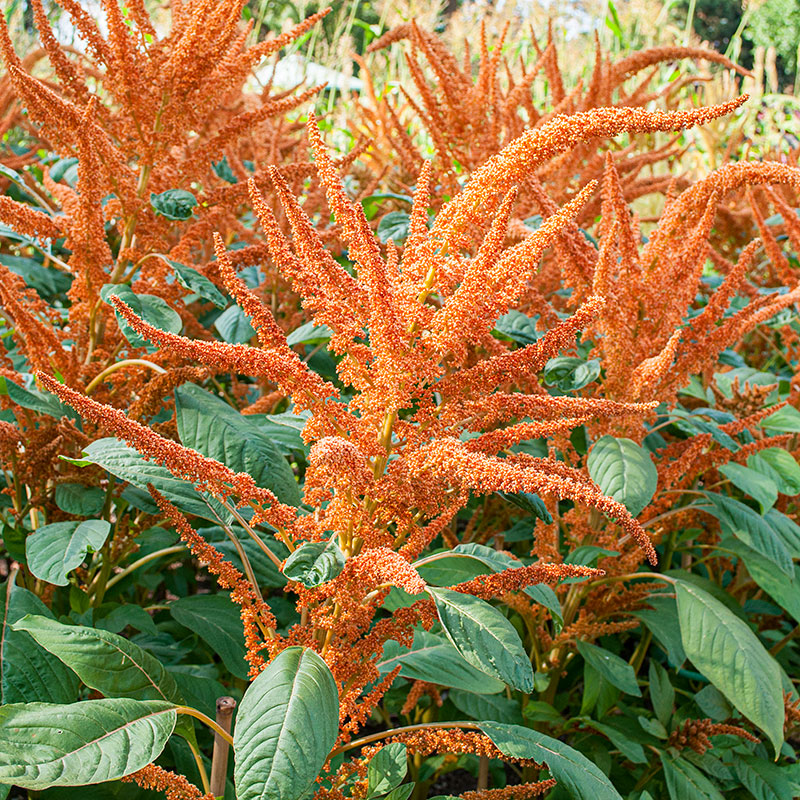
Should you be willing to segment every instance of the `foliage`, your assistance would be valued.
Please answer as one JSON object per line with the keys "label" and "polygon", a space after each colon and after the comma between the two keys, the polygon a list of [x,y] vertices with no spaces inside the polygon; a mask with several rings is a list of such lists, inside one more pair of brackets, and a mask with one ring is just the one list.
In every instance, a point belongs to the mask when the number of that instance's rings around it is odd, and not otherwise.
{"label": "foliage", "polygon": [[[173,3],[167,23],[142,4],[104,0],[104,28],[72,0],[60,2],[87,44],[76,52],[59,46],[39,1],[31,4],[43,49],[20,58],[0,23],[4,195],[0,200],[0,460],[3,466],[0,658],[0,789],[40,797],[201,798],[350,800],[581,798],[791,797],[800,791],[798,770],[798,521],[800,172],[795,161],[731,159],[699,179],[662,171],[681,157],[684,132],[736,113],[747,98],[691,106],[691,67],[666,86],[652,86],[665,63],[716,62],[734,88],[736,65],[699,48],[655,47],[615,59],[598,44],[584,84],[567,84],[551,31],[534,68],[516,74],[484,30],[475,60],[460,64],[437,36],[410,23],[384,36],[373,49],[409,46],[410,89],[400,107],[367,71],[371,93],[351,122],[375,136],[334,159],[326,142],[338,133],[304,107],[319,90],[253,93],[246,82],[261,60],[315,30],[320,14],[273,38],[241,24],[243,1]],[[658,201],[646,220],[631,207],[643,197]]]}

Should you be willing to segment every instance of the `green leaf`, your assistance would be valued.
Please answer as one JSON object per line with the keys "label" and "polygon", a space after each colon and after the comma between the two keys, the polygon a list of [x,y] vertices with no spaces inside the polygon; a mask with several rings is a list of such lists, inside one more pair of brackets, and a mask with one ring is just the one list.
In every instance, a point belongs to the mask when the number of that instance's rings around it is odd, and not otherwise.
{"label": "green leaf", "polygon": [[248,675],[248,665],[245,659],[246,650],[239,609],[226,594],[207,594],[205,595],[193,595],[181,598],[169,606],[170,613],[175,620],[200,636],[218,654],[229,671],[239,678],[246,679]]}
{"label": "green leaf", "polygon": [[183,701],[174,680],[157,659],[129,640],[104,630],[86,627],[65,625],[43,616],[27,615],[14,625],[14,630],[24,631],[31,635],[39,645],[54,655],[75,672],[84,684],[108,697],[121,697],[139,700],[161,700],[180,705]]}
{"label": "green leaf", "polygon": [[369,761],[367,772],[368,784],[367,797],[372,798],[386,794],[401,784],[407,773],[408,769],[406,745],[401,743],[392,743],[379,750]]}
{"label": "green leaf", "polygon": [[[470,580],[479,575],[491,572],[498,573],[510,568],[519,568],[525,566],[522,562],[504,553],[484,545],[474,543],[458,544],[455,548],[428,557],[417,563],[420,576],[428,583],[447,586]],[[535,601],[550,610],[557,623],[561,622],[561,607],[555,591],[546,584],[527,586],[523,591]]]}
{"label": "green leaf", "polygon": [[384,796],[383,800],[407,800],[416,785],[413,781],[400,785]]}
{"label": "green leaf", "polygon": [[671,719],[675,698],[675,691],[670,681],[667,671],[655,660],[651,658],[649,668],[649,688],[653,708],[659,721],[666,727]]}
{"label": "green leaf", "polygon": [[607,777],[586,757],[565,743],[534,730],[514,725],[502,725],[495,723],[480,723],[480,728],[492,741],[501,752],[512,758],[529,759],[546,763],[552,775],[573,800],[621,800],[620,796]]}
{"label": "green leaf", "polygon": [[[117,296],[130,307],[133,312],[147,323],[160,330],[171,333],[179,333],[182,329],[182,321],[180,315],[173,309],[160,297],[147,294],[135,294],[130,287],[124,284],[106,284],[102,288],[100,293],[102,300],[110,305],[112,296]],[[138,334],[119,313],[115,310],[116,319],[121,332],[132,346],[153,348],[146,339]]]}
{"label": "green leaf", "polygon": [[295,506],[300,506],[301,496],[299,487],[289,464],[278,448],[266,437],[257,424],[238,412],[221,399],[193,384],[185,384],[175,390],[178,431],[182,443],[206,456],[221,462],[236,472],[244,472],[250,475],[257,485],[273,492],[280,501]]}
{"label": "green leaf", "polygon": [[381,660],[376,665],[383,676],[399,665],[401,669],[398,676],[414,680],[419,680],[476,693],[492,695],[501,692],[505,687],[504,683],[483,673],[469,664],[447,640],[424,630],[416,630],[411,648],[404,647],[392,640],[385,643]]}
{"label": "green leaf", "polygon": [[410,229],[410,217],[407,212],[393,211],[384,215],[380,220],[377,229],[377,236],[382,243],[386,243],[391,238],[395,245],[402,245],[408,236]]}
{"label": "green leaf", "polygon": [[772,598],[800,624],[800,593],[797,588],[800,584],[800,569],[797,565],[793,565],[793,577],[789,577],[783,571],[775,569],[774,563],[759,553],[741,542],[733,540],[726,540],[724,546],[735,551],[742,559],[750,575],[760,588],[767,592]]}
{"label": "green leaf", "polygon": [[32,573],[38,578],[52,584],[64,586],[68,584],[67,575],[84,561],[87,553],[99,550],[105,542],[111,530],[110,523],[104,520],[85,520],[87,521],[59,522],[43,526],[35,531],[27,539],[26,544],[27,564]]}
{"label": "green leaf", "polygon": [[693,584],[676,580],[677,601],[683,646],[688,657],[699,671],[715,686],[719,689],[742,714],[766,733],[777,753],[783,741],[783,700],[779,666],[749,627],[719,602]]}
{"label": "green leaf", "polygon": [[549,360],[545,366],[543,376],[546,383],[551,385],[555,384],[560,391],[565,392],[576,391],[597,380],[601,372],[600,362],[596,359],[585,361],[579,358],[571,357],[557,357]]}
{"label": "green leaf", "polygon": [[247,344],[256,334],[248,317],[240,307],[234,304],[225,310],[215,319],[214,326],[225,342],[237,344]]}
{"label": "green leaf", "polygon": [[284,563],[283,574],[291,580],[300,582],[308,588],[319,586],[331,580],[340,574],[345,564],[345,556],[332,538],[329,542],[307,542],[295,550]]}
{"label": "green leaf", "polygon": [[311,650],[299,647],[289,647],[282,651],[249,686],[239,707],[233,736],[235,760],[234,776],[237,800],[300,800],[312,786],[338,735],[339,700],[337,686],[329,669],[321,657]]}
{"label": "green leaf", "polygon": [[169,189],[159,194],[151,193],[150,198],[150,203],[156,214],[171,220],[187,220],[194,214],[193,210],[199,203],[192,193],[181,189]]}
{"label": "green leaf", "polygon": [[618,656],[600,647],[577,639],[576,645],[581,656],[611,684],[627,694],[640,697],[641,691],[637,682],[635,673],[631,665]]}
{"label": "green leaf", "polygon": [[38,414],[43,414],[58,419],[64,416],[77,420],[77,412],[62,403],[55,395],[34,389],[25,389],[7,378],[0,375],[0,394],[7,395],[14,404],[33,411]]}
{"label": "green leaf", "polygon": [[495,493],[510,502],[528,512],[533,514],[547,524],[551,524],[553,521],[552,516],[543,501],[537,494],[528,492],[512,493],[499,491]]}
{"label": "green leaf", "polygon": [[87,701],[64,705],[41,703],[13,704],[0,707],[0,751],[3,755],[0,764],[0,781],[35,790],[56,786],[76,786],[114,780],[136,771],[155,760],[162,751],[176,724],[177,714],[173,705],[160,701],[143,701],[115,698]]}
{"label": "green leaf", "polygon": [[91,487],[76,483],[64,483],[56,486],[55,495],[55,504],[65,513],[90,517],[98,515],[103,509],[106,494],[100,487]]}
{"label": "green leaf", "polygon": [[712,508],[706,510],[718,519],[724,532],[735,537],[770,560],[781,570],[788,575],[793,575],[792,555],[784,542],[766,518],[744,504],[728,496],[707,492],[705,496],[712,502]]}
{"label": "green leaf", "polygon": [[796,796],[793,785],[778,766],[756,756],[739,753],[732,759],[732,768],[736,776],[749,791],[756,800],[784,800]]}
{"label": "green leaf", "polygon": [[662,751],[660,755],[668,789],[671,800],[724,800],[723,796],[709,779],[692,764],[688,761],[680,757],[673,757]]}
{"label": "green leaf", "polygon": [[655,492],[658,480],[658,473],[649,453],[630,439],[618,438],[607,435],[600,438],[591,449],[587,461],[590,476],[603,493],[623,504],[633,516],[637,516],[649,503]]}
{"label": "green leaf", "polygon": [[760,471],[764,471],[764,463],[771,470],[770,474],[777,484],[780,493],[792,496],[800,493],[800,466],[792,455],[786,450],[779,448],[768,448],[748,457],[748,466]]}
{"label": "green leaf", "polygon": [[533,343],[543,336],[544,332],[537,331],[536,326],[537,316],[532,318],[517,310],[512,309],[504,315],[498,318],[495,324],[495,333],[499,333],[517,343],[523,345],[527,345]]}
{"label": "green leaf", "polygon": [[768,476],[756,470],[731,462],[720,467],[719,471],[744,493],[756,500],[759,504],[762,514],[775,504],[778,494],[778,488],[775,482]]}
{"label": "green leaf", "polygon": [[326,325],[315,324],[314,322],[307,322],[302,325],[288,334],[287,339],[288,346],[294,346],[300,344],[320,344],[329,341],[333,333],[331,329]]}
{"label": "green leaf", "polygon": [[29,614],[37,614],[52,618],[52,613],[37,596],[22,587],[6,581],[0,588],[0,691],[0,704],[35,702],[69,703],[76,699],[79,683],[76,675],[59,660],[42,648],[26,633],[14,629],[13,624]]}
{"label": "green leaf", "polygon": [[428,591],[434,600],[443,629],[453,645],[466,661],[484,673],[503,681],[513,688],[523,692],[530,692],[533,688],[533,672],[529,658],[515,629],[502,613],[487,602],[473,596],[446,589],[429,587]]}
{"label": "green leaf", "polygon": [[761,427],[771,434],[778,433],[800,433],[800,412],[792,406],[787,405],[782,407],[759,423]]}
{"label": "green leaf", "polygon": [[584,718],[583,721],[586,726],[590,727],[599,732],[608,738],[617,750],[627,759],[633,763],[638,764],[647,763],[647,757],[641,744],[632,740],[621,731],[609,724],[604,724],[588,718]]}
{"label": "green leaf", "polygon": [[209,301],[219,308],[223,308],[227,305],[227,301],[225,297],[215,285],[212,281],[195,269],[170,259],[167,259],[175,271],[177,280],[181,285],[200,296],[201,298]]}
{"label": "green leaf", "polygon": [[458,710],[476,720],[515,724],[523,724],[523,719],[519,703],[502,695],[483,695],[454,689],[449,692],[449,698]]}
{"label": "green leaf", "polygon": [[216,522],[227,519],[229,515],[215,498],[209,497],[205,499],[203,495],[195,490],[193,484],[174,476],[166,468],[148,460],[134,449],[118,439],[110,437],[93,441],[84,451],[84,461],[101,467],[118,478],[129,483],[145,492],[141,508],[149,513],[159,513],[158,508],[147,492],[147,484],[152,483],[154,488],[183,511],[192,515]]}
{"label": "green leaf", "polygon": [[734,710],[722,693],[712,685],[708,684],[694,694],[694,701],[704,714],[716,722],[721,722],[733,716]]}

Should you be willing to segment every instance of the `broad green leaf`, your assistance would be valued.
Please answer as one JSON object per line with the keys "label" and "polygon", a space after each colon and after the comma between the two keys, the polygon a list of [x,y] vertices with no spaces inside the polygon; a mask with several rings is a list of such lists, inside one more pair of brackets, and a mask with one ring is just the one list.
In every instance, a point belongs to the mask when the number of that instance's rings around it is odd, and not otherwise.
{"label": "broad green leaf", "polygon": [[199,204],[193,193],[180,189],[170,189],[158,194],[150,193],[150,204],[157,214],[171,220],[185,220],[190,218],[194,213],[193,209]]}
{"label": "broad green leaf", "polygon": [[667,740],[668,738],[668,733],[665,726],[657,719],[649,719],[640,715],[638,719],[639,724],[643,730],[656,738]]}
{"label": "broad green leaf", "polygon": [[27,538],[26,545],[27,564],[32,573],[38,578],[52,584],[64,586],[68,584],[67,574],[84,562],[87,553],[99,550],[105,542],[111,530],[110,523],[104,520],[85,520],[87,521],[59,522],[43,526],[35,531]]}
{"label": "broad green leaf", "polygon": [[784,514],[773,508],[768,511],[764,516],[774,532],[784,544],[791,554],[793,559],[800,559],[800,526]]}
{"label": "broad green leaf", "polygon": [[653,708],[659,721],[666,727],[671,719],[675,698],[675,691],[671,684],[667,671],[655,659],[651,659],[649,667],[649,688]]}
{"label": "broad green leaf", "polygon": [[610,683],[624,692],[637,697],[641,697],[641,691],[637,682],[635,673],[631,665],[618,656],[598,646],[579,640],[576,643],[578,650],[582,657]]}
{"label": "broad green leaf", "polygon": [[536,329],[537,316],[531,317],[517,310],[513,309],[498,318],[495,324],[495,333],[499,333],[522,345],[532,344],[544,335],[544,332]]}
{"label": "broad green leaf", "polygon": [[345,556],[333,539],[328,542],[307,542],[295,550],[284,563],[283,574],[291,580],[300,582],[308,588],[319,586],[331,580],[340,574],[345,564]]}
{"label": "broad green leaf", "polygon": [[301,503],[301,494],[296,480],[289,464],[281,452],[263,433],[257,425],[221,399],[193,384],[185,384],[175,390],[178,430],[182,444],[226,465],[235,472],[244,472],[250,475],[258,486],[271,490],[281,502],[297,506]]}
{"label": "broad green leaf", "polygon": [[302,325],[288,334],[287,339],[288,346],[294,346],[300,344],[319,344],[329,341],[333,332],[327,325],[308,322]]}
{"label": "broad green leaf", "polygon": [[542,500],[537,494],[528,492],[512,493],[498,491],[497,494],[513,504],[534,515],[549,525],[553,522],[552,516]]}
{"label": "broad green leaf", "polygon": [[[101,297],[105,303],[111,304],[111,296],[117,296],[130,307],[135,314],[154,327],[166,332],[175,333],[180,333],[182,326],[181,316],[160,297],[147,294],[140,295],[133,292],[130,287],[124,284],[105,284],[101,290]],[[115,311],[117,322],[122,333],[131,345],[135,347],[152,347],[145,338],[138,334],[119,313]]]}
{"label": "broad green leaf", "polygon": [[495,694],[501,692],[505,687],[503,682],[485,674],[469,664],[464,659],[448,640],[423,630],[416,630],[411,648],[406,648],[391,640],[384,645],[383,654],[377,666],[381,674],[386,674],[399,665],[401,668],[399,676],[414,680],[419,680],[481,694]]}
{"label": "broad green leaf", "polygon": [[91,487],[76,483],[65,483],[57,485],[55,492],[55,503],[65,513],[90,517],[98,515],[103,509],[106,494],[100,487]]}
{"label": "broad green leaf", "polygon": [[298,451],[308,454],[310,447],[302,438],[302,431],[311,416],[307,410],[299,413],[287,412],[271,415],[248,415],[253,422],[257,424],[264,434],[278,447],[286,454]]}
{"label": "broad green leaf", "polygon": [[148,513],[158,513],[158,508],[147,492],[147,484],[151,483],[161,494],[183,511],[195,516],[216,522],[228,519],[229,514],[214,497],[205,499],[203,495],[195,490],[191,483],[176,477],[164,467],[146,459],[133,448],[116,438],[110,437],[97,440],[88,445],[83,454],[85,463],[97,464],[118,478],[128,482],[144,492],[142,505]]}
{"label": "broad green leaf", "polygon": [[721,722],[733,716],[734,710],[725,697],[719,690],[712,685],[708,684],[694,694],[694,700],[704,714],[716,722]]}
{"label": "broad green leaf", "polygon": [[72,409],[64,404],[54,395],[34,389],[25,389],[7,378],[0,375],[0,394],[7,395],[14,404],[33,411],[38,414],[42,414],[56,418],[64,416],[76,419],[78,414]]}
{"label": "broad green leaf", "polygon": [[530,660],[515,629],[502,613],[487,602],[473,596],[446,589],[429,587],[428,591],[434,600],[442,627],[453,645],[466,661],[484,673],[500,680],[519,691],[530,692],[533,688],[533,672]]}
{"label": "broad green leaf", "polygon": [[401,784],[407,773],[408,769],[406,745],[401,743],[392,743],[379,750],[369,761],[367,772],[368,784],[367,797],[371,798],[386,794]]}
{"label": "broad green leaf", "polygon": [[767,592],[772,598],[800,624],[800,593],[798,589],[800,585],[800,569],[797,565],[793,565],[793,577],[788,576],[780,570],[775,569],[774,563],[743,543],[733,540],[725,540],[725,546],[735,551],[742,559],[750,575],[760,588]]}
{"label": "broad green leaf", "polygon": [[588,718],[581,719],[585,725],[597,731],[607,737],[618,751],[627,759],[633,763],[638,764],[647,763],[648,759],[641,744],[632,740],[621,731],[611,725],[602,723]]}
{"label": "broad green leaf", "polygon": [[237,800],[300,800],[312,786],[338,735],[339,700],[337,686],[326,663],[312,650],[299,647],[289,647],[281,652],[249,686],[239,707],[233,735],[235,760],[234,776]]}
{"label": "broad green leaf", "polygon": [[792,455],[786,450],[779,448],[768,448],[748,457],[748,466],[760,471],[764,471],[764,464],[768,467],[771,475],[777,484],[780,493],[792,496],[800,493],[800,466]]}
{"label": "broad green leaf", "polygon": [[219,308],[224,308],[227,303],[226,298],[210,280],[195,269],[175,261],[167,259],[175,271],[178,282],[183,286],[196,294],[201,298],[209,301]]}
{"label": "broad green leaf", "polygon": [[[434,554],[416,563],[420,575],[428,583],[447,586],[470,580],[478,575],[501,572],[507,569],[524,567],[523,563],[507,554],[484,545],[474,543],[458,544],[454,549]],[[526,587],[523,591],[536,602],[550,610],[557,623],[561,623],[561,607],[555,591],[545,583]]]}
{"label": "broad green leaf", "polygon": [[732,760],[732,768],[736,776],[749,791],[756,800],[784,800],[796,796],[791,782],[780,768],[774,764],[756,756],[737,753]]}
{"label": "broad green leaf", "polygon": [[595,381],[600,376],[601,368],[599,360],[593,359],[586,361],[580,358],[560,356],[550,359],[545,366],[543,376],[546,383],[551,385],[555,384],[560,391],[565,392],[576,391]]}
{"label": "broad green leaf", "polygon": [[649,453],[643,448],[631,440],[623,438],[618,439],[607,435],[600,438],[590,450],[587,463],[590,476],[603,493],[623,504],[633,516],[637,516],[649,503],[655,492],[658,479],[658,473]]}
{"label": "broad green leaf", "polygon": [[453,689],[449,693],[449,698],[458,710],[476,720],[515,724],[523,724],[523,719],[519,703],[502,695],[485,695]]}
{"label": "broad green leaf", "polygon": [[761,427],[771,434],[778,433],[800,433],[800,412],[792,406],[787,405],[782,407],[759,423]]}
{"label": "broad green leaf", "polygon": [[706,510],[718,519],[724,532],[734,536],[770,560],[782,571],[788,575],[793,574],[792,554],[769,520],[744,504],[728,496],[707,492],[706,497],[712,502],[712,507]]}
{"label": "broad green leaf", "polygon": [[157,659],[129,640],[104,630],[79,626],[65,625],[43,616],[27,615],[14,625],[14,630],[26,631],[37,643],[58,658],[75,672],[84,684],[108,697],[123,697],[138,700],[162,700],[179,705],[183,703],[174,680]]}
{"label": "broad green leaf", "polygon": [[756,470],[731,462],[720,467],[720,472],[732,482],[737,488],[757,501],[761,509],[762,514],[775,504],[778,494],[778,487],[772,478]]}
{"label": "broad green leaf", "polygon": [[256,334],[248,317],[239,306],[234,304],[221,313],[214,322],[214,326],[224,341],[236,344],[247,344]]}
{"label": "broad green leaf", "polygon": [[136,771],[155,760],[162,751],[175,727],[178,716],[173,705],[162,701],[142,701],[120,698],[85,701],[65,705],[38,703],[5,705],[0,710],[0,781],[35,790],[56,786],[76,786],[114,780]]}
{"label": "broad green leaf", "polygon": [[197,634],[218,654],[229,671],[239,678],[247,679],[249,669],[245,657],[246,650],[239,609],[226,594],[208,594],[204,595],[192,595],[182,598],[169,605],[170,613],[175,620]]}
{"label": "broad green leaf", "polygon": [[723,796],[711,781],[698,769],[684,758],[671,756],[665,752],[661,752],[660,755],[669,793],[671,800],[724,800]]}
{"label": "broad green leaf", "polygon": [[573,800],[621,800],[620,796],[607,777],[586,757],[565,743],[534,730],[514,725],[503,725],[488,722],[479,724],[481,729],[502,753],[512,758],[529,759],[546,763],[552,775]]}
{"label": "broad green leaf", "polygon": [[407,212],[391,211],[383,216],[380,220],[377,229],[377,235],[381,242],[386,243],[391,238],[396,246],[404,243],[409,233],[410,227],[410,217]]}
{"label": "broad green leaf", "polygon": [[777,753],[783,741],[783,699],[779,666],[749,627],[720,603],[696,586],[684,581],[676,581],[678,611],[683,645],[687,656],[698,670],[721,691],[742,714],[766,733]]}
{"label": "broad green leaf", "polygon": [[27,633],[14,629],[14,624],[27,615],[34,614],[51,617],[51,612],[38,597],[26,589],[7,581],[0,585],[0,684],[0,704],[34,702],[69,703],[77,698],[79,682],[76,675],[59,660],[37,644]]}
{"label": "broad green leaf", "polygon": [[383,800],[408,800],[409,797],[414,789],[416,784],[413,782],[408,782],[397,787],[388,793],[383,798]]}
{"label": "broad green leaf", "polygon": [[19,276],[24,280],[26,285],[36,290],[42,298],[51,301],[55,295],[65,294],[70,289],[74,276],[51,267],[45,267],[37,255],[36,258],[16,256],[11,256],[4,253],[2,257],[2,264],[15,274]]}

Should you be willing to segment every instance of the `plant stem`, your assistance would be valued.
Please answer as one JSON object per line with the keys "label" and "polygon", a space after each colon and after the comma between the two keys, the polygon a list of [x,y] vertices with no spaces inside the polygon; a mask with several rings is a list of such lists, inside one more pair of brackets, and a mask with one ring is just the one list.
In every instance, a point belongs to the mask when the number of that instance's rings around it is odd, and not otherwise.
{"label": "plant stem", "polygon": [[213,720],[202,712],[189,706],[176,706],[176,710],[178,714],[183,714],[194,717],[202,722],[220,736],[231,746],[233,746],[233,740],[230,734],[223,729]]}
{"label": "plant stem", "polygon": [[141,366],[149,368],[160,374],[165,374],[167,370],[160,366],[147,360],[135,358],[137,359],[126,359],[111,365],[100,372],[88,385],[85,390],[85,394],[89,395],[104,379],[115,372],[128,366]]}
{"label": "plant stem", "polygon": [[185,551],[185,544],[180,544],[159,550],[144,556],[115,575],[106,583],[106,590],[122,580],[137,569],[152,561],[167,555],[176,554]]}
{"label": "plant stem", "polygon": [[[210,788],[209,792],[216,797],[224,796],[226,782],[229,748],[229,744],[219,733],[215,732],[212,760]],[[230,734],[233,711],[237,704],[233,697],[224,696],[217,699],[216,704],[216,722],[222,730]]]}
{"label": "plant stem", "polygon": [[204,766],[201,753],[196,748],[193,743],[187,740],[187,742],[195,760],[203,786],[203,790],[207,795],[210,791],[210,786],[208,776]]}

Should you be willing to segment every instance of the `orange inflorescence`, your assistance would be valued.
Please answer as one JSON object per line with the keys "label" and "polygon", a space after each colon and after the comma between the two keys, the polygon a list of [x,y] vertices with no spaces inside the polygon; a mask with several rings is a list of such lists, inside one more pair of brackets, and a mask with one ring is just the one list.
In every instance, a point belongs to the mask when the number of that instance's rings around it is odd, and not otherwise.
{"label": "orange inflorescence", "polygon": [[399,734],[386,741],[395,741],[405,743],[412,753],[417,753],[424,757],[433,754],[444,754],[449,753],[456,754],[469,753],[490,758],[502,758],[516,763],[521,766],[531,766],[540,768],[542,766],[531,759],[520,759],[503,755],[497,748],[488,736],[478,731],[465,730],[455,727],[446,728],[442,727],[432,728],[425,730],[415,730]]}
{"label": "orange inflorescence", "polygon": [[431,698],[431,702],[438,706],[442,706],[443,700],[436,685],[425,681],[415,680],[400,711],[400,715],[409,715],[416,707],[422,697],[426,695]]}
{"label": "orange inflorescence", "polygon": [[713,723],[709,718],[698,720],[688,720],[671,734],[667,744],[680,750],[687,747],[701,755],[713,746],[710,740],[710,736],[721,735],[731,735],[740,737],[754,743],[761,741],[752,734],[740,727],[727,724]]}
{"label": "orange inflorescence", "polygon": [[159,507],[168,519],[172,522],[180,537],[187,545],[195,557],[206,565],[207,569],[216,576],[218,584],[223,588],[230,591],[231,600],[240,605],[247,651],[245,656],[251,666],[251,671],[255,677],[266,662],[260,652],[263,647],[262,636],[272,639],[278,623],[268,605],[257,595],[257,591],[253,584],[244,577],[240,571],[229,562],[211,545],[204,540],[190,525],[183,514],[149,484],[148,489]]}
{"label": "orange inflorescence", "polygon": [[532,797],[538,797],[557,785],[557,781],[551,778],[534,783],[526,783],[507,786],[501,789],[490,789],[464,792],[461,796],[461,800],[525,800]]}
{"label": "orange inflorescence", "polygon": [[192,784],[182,775],[176,774],[155,764],[150,764],[145,767],[121,779],[124,782],[133,782],[144,789],[164,792],[167,800],[215,800],[210,793],[204,794],[197,787]]}

